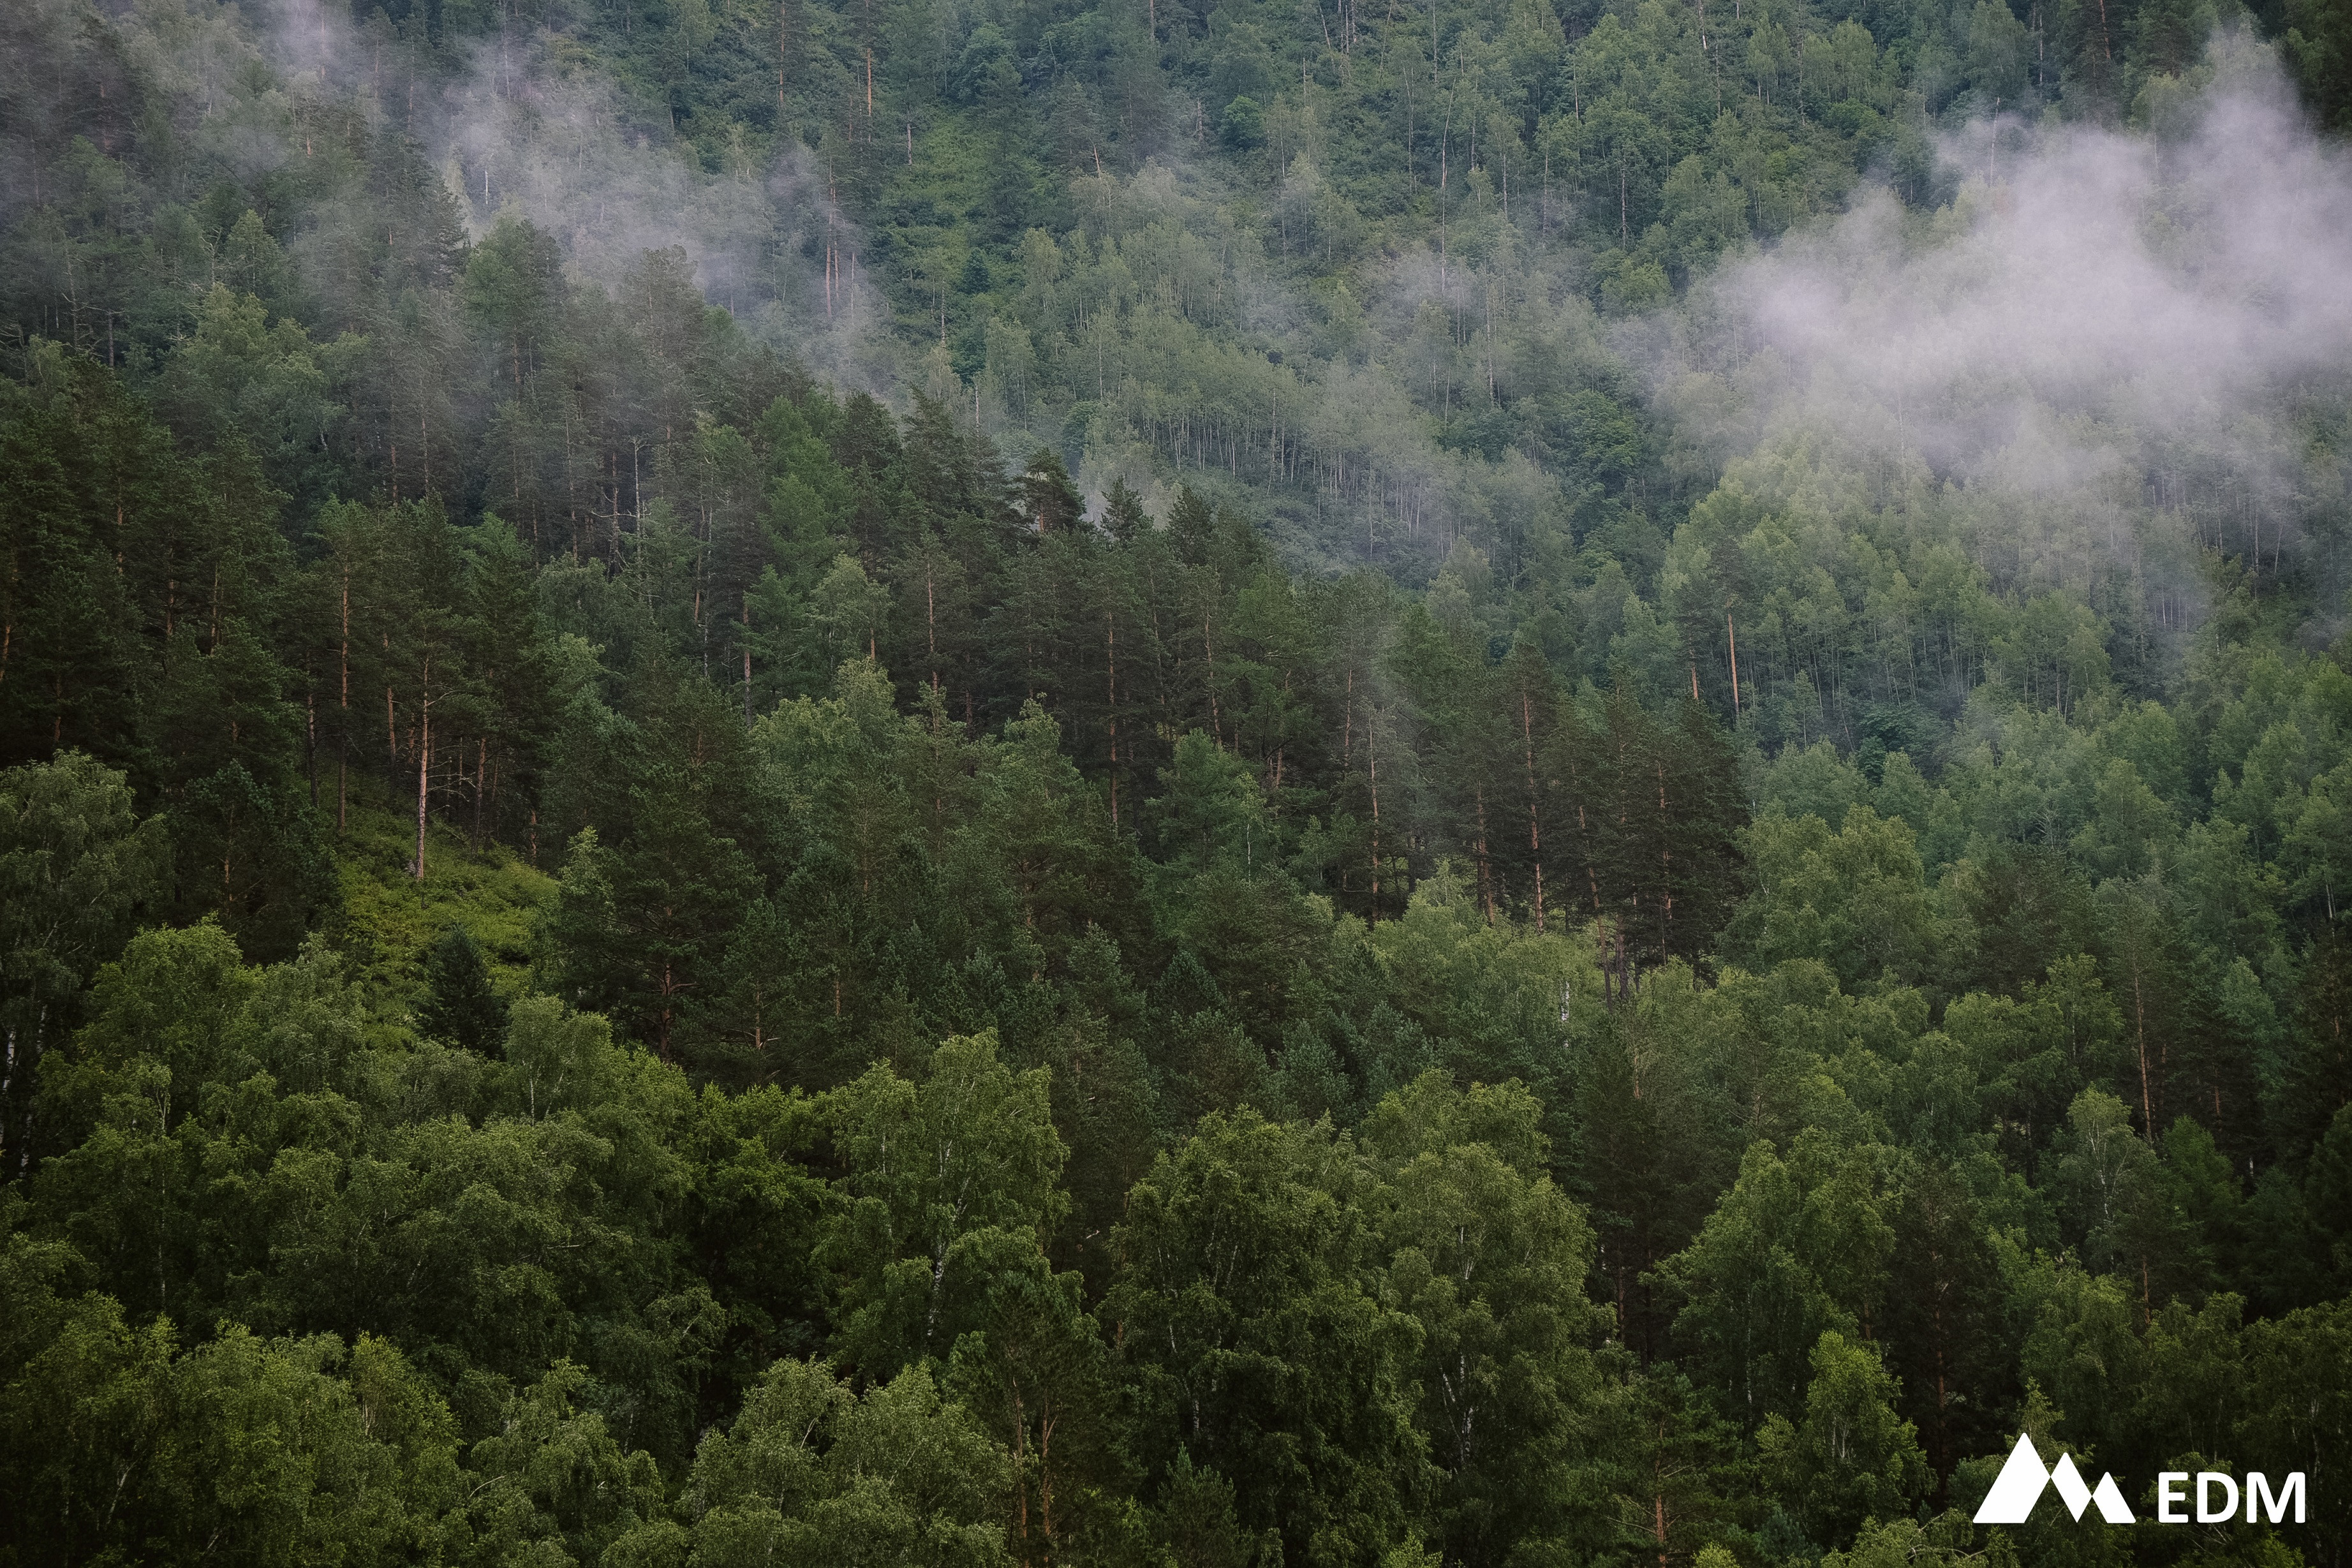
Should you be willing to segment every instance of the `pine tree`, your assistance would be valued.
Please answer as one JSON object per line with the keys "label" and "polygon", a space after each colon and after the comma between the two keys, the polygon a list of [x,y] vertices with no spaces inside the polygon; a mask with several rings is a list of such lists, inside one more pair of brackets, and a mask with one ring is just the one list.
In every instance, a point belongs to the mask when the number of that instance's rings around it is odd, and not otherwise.
{"label": "pine tree", "polygon": [[497,1055],[505,1032],[509,1006],[493,986],[487,963],[466,926],[454,923],[435,943],[426,959],[427,996],[416,1018],[421,1034],[482,1055]]}
{"label": "pine tree", "polygon": [[1042,447],[1031,454],[1020,482],[1025,513],[1039,534],[1049,535],[1064,532],[1078,525],[1084,518],[1084,504],[1059,456]]}

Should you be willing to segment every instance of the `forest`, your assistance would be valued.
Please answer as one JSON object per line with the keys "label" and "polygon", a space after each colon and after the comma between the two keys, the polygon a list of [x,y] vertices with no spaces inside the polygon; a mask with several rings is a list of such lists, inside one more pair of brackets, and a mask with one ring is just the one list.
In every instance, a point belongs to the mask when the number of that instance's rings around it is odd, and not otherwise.
{"label": "forest", "polygon": [[[2352,1567],[2352,26],[2335,0],[15,0],[0,9],[0,1563],[1046,1568]],[[2043,1499],[2021,1526],[1972,1522],[2019,1434],[2118,1484],[2132,1528]],[[2248,1479],[2245,1513],[2159,1524],[2162,1472]],[[2305,1477],[2300,1507],[2257,1514],[2252,1475]]]}

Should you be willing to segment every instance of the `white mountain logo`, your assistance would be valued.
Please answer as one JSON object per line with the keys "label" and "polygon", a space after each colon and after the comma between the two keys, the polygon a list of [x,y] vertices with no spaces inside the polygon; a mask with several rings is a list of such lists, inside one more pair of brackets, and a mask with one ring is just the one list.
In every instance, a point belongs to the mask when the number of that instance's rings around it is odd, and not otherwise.
{"label": "white mountain logo", "polygon": [[2127,1524],[2135,1521],[2110,1473],[2103,1475],[2095,1489],[2086,1487],[2069,1455],[2063,1454],[2053,1468],[2044,1467],[2028,1435],[2022,1434],[1974,1518],[1976,1524],[2023,1524],[2046,1486],[2054,1485],[2074,1518],[2080,1521],[2086,1507],[2095,1501],[2102,1518],[2109,1524]]}

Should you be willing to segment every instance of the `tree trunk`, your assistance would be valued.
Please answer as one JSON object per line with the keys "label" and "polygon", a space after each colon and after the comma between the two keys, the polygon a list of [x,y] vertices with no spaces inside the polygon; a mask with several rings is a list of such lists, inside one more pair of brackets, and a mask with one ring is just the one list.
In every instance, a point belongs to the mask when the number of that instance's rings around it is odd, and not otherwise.
{"label": "tree trunk", "polygon": [[1486,816],[1482,787],[1474,790],[1477,831],[1475,847],[1481,898],[1489,927],[1495,924],[1496,911],[1487,850]]}
{"label": "tree trunk", "polygon": [[[430,698],[421,699],[417,750],[418,770],[417,777],[415,855],[413,869],[414,879],[420,882],[425,879],[426,869],[426,836],[431,746],[430,725]],[[429,659],[425,668],[429,690]]]}
{"label": "tree trunk", "polygon": [[347,775],[350,733],[350,570],[347,563],[343,571],[341,595],[341,637],[340,658],[340,694],[341,720],[339,727],[338,796],[337,831],[340,837],[347,826]]}
{"label": "tree trunk", "polygon": [[1741,703],[1739,677],[1737,658],[1736,628],[1731,613],[1727,609],[1727,629],[1729,649],[1731,681],[1735,710],[1735,728],[1738,721]]}
{"label": "tree trunk", "polygon": [[1523,688],[1521,694],[1526,770],[1527,773],[1531,858],[1533,862],[1533,900],[1536,928],[1538,935],[1545,931],[1545,921],[1538,790],[1532,749],[1531,700]]}
{"label": "tree trunk", "polygon": [[1107,693],[1109,777],[1109,798],[1111,825],[1115,832],[1118,825],[1118,768],[1119,764],[1116,674],[1116,637],[1115,613],[1106,609],[1108,689]]}
{"label": "tree trunk", "polygon": [[2137,1053],[2143,1100],[2144,1134],[2152,1142],[2156,1137],[2157,1128],[2152,1107],[2152,1095],[2146,1039],[2144,999],[2138,953],[2135,951],[2132,965]]}
{"label": "tree trunk", "polygon": [[1377,783],[1377,763],[1375,740],[1376,708],[1368,706],[1367,729],[1367,746],[1371,820],[1370,837],[1370,903],[1367,924],[1377,923],[1381,873],[1380,832],[1380,810]]}
{"label": "tree trunk", "polygon": [[1213,739],[1222,750],[1223,743],[1215,680],[1213,633],[1213,607],[1204,613],[1203,632],[1205,679],[1211,715]]}

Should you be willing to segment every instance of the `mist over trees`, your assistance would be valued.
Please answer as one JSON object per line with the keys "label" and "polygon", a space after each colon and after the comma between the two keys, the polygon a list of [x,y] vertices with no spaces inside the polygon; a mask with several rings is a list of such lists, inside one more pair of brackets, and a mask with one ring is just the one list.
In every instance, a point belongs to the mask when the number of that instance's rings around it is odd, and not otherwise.
{"label": "mist over trees", "polygon": [[[22,0],[0,17],[0,1563],[1252,1564],[2346,1564],[2352,1547],[2352,647],[2346,643],[2352,244],[2342,5],[1628,3],[1038,5],[646,0],[516,5]],[[2308,1517],[2115,1531],[2044,1501],[2024,1527],[1969,1523],[2020,1430],[2154,1512],[2159,1470],[2306,1473]]]}

